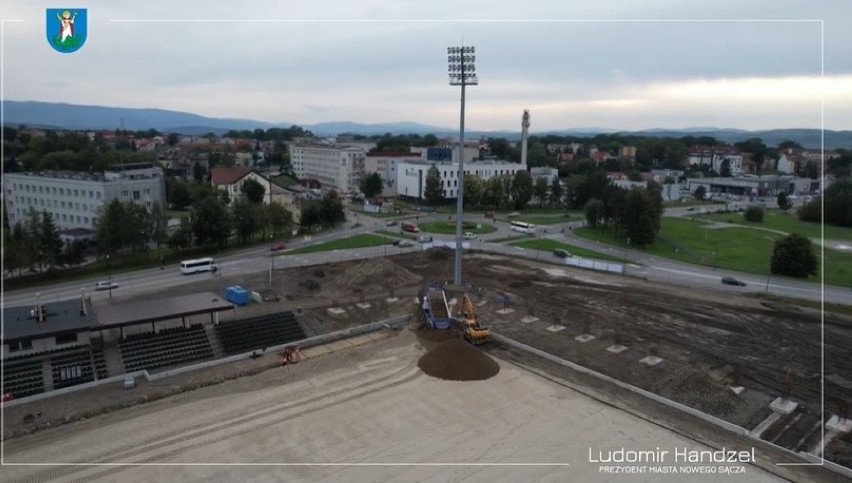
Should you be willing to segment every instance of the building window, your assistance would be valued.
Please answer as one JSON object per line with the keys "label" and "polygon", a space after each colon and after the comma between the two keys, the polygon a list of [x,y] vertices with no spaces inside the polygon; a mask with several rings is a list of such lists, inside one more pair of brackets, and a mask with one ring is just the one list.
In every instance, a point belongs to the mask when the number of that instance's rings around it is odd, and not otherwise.
{"label": "building window", "polygon": [[128,196],[128,191],[126,190],[122,190],[121,192],[121,196],[125,198],[129,197]]}
{"label": "building window", "polygon": [[140,193],[138,190],[134,190],[133,193],[133,199],[135,200],[139,200],[140,198]]}
{"label": "building window", "polygon": [[94,198],[94,192],[90,190],[89,193],[89,198],[92,199]]}
{"label": "building window", "polygon": [[73,194],[76,197],[80,196],[79,195],[79,191],[76,189],[74,189]]}
{"label": "building window", "polygon": [[57,194],[57,189],[58,188],[54,187],[52,189],[52,194],[55,195]]}
{"label": "building window", "polygon": [[64,188],[59,188],[59,195],[64,196],[65,193],[63,192],[65,191]]}
{"label": "building window", "polygon": [[101,198],[101,192],[97,192],[96,195],[98,196],[96,196],[99,201]]}

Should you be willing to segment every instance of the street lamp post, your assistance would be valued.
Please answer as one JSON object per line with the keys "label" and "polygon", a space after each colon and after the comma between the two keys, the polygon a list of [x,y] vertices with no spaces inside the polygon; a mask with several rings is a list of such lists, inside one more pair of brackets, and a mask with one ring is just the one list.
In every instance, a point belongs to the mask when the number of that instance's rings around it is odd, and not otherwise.
{"label": "street lamp post", "polygon": [[[269,281],[269,285],[271,289],[272,281],[272,276],[274,268],[274,262],[275,252],[271,250],[270,259]],[[274,235],[270,235],[270,237],[271,243],[274,239]]]}
{"label": "street lamp post", "polygon": [[110,300],[112,296],[112,287],[111,276],[110,259],[110,255],[108,254],[107,253],[106,257],[108,273],[108,279],[109,295]]}
{"label": "street lamp post", "polygon": [[456,244],[454,270],[454,285],[461,285],[462,255],[463,202],[464,160],[464,130],[465,108],[465,88],[469,85],[478,85],[478,79],[475,72],[475,48],[471,46],[461,46],[459,47],[447,47],[448,59],[449,84],[455,86],[461,86],[460,127],[458,150],[458,177],[456,228]]}

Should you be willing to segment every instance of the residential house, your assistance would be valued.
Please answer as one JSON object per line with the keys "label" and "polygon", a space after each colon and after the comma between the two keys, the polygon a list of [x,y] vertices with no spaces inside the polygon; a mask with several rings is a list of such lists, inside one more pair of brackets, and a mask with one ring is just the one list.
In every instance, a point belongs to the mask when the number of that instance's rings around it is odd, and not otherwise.
{"label": "residential house", "polygon": [[212,168],[210,173],[211,179],[211,183],[216,189],[227,191],[229,198],[232,202],[242,195],[241,189],[243,185],[247,180],[252,179],[260,183],[265,189],[264,203],[268,204],[277,188],[269,179],[261,175],[250,168],[246,167],[217,167]]}

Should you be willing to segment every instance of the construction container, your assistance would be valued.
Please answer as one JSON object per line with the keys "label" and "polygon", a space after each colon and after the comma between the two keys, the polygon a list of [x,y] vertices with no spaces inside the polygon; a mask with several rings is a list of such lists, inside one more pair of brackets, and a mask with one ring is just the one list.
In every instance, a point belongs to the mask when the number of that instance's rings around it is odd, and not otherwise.
{"label": "construction container", "polygon": [[247,305],[249,301],[249,293],[240,286],[234,286],[228,287],[225,291],[225,299],[232,304],[240,306]]}

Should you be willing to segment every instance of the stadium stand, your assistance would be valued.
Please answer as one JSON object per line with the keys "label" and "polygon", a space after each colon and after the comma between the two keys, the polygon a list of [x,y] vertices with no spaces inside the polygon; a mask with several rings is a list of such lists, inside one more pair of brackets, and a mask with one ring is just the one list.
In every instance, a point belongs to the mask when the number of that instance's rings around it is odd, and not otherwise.
{"label": "stadium stand", "polygon": [[31,356],[29,357],[18,357],[16,361],[12,362],[9,360],[4,361],[3,386],[3,392],[12,394],[16,398],[21,398],[41,393],[45,391],[43,377],[42,360]]}
{"label": "stadium stand", "polygon": [[278,313],[263,315],[222,323],[217,326],[216,331],[225,353],[230,354],[244,352],[297,341],[305,338],[305,333],[292,311]]}
{"label": "stadium stand", "polygon": [[214,357],[213,350],[202,325],[198,324],[189,328],[180,327],[161,330],[158,334],[149,333],[129,336],[118,345],[126,372],[145,369],[149,370],[179,365],[198,360]]}

